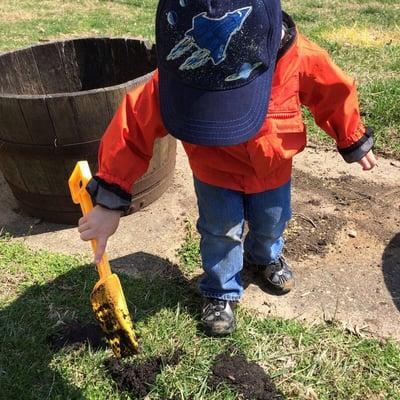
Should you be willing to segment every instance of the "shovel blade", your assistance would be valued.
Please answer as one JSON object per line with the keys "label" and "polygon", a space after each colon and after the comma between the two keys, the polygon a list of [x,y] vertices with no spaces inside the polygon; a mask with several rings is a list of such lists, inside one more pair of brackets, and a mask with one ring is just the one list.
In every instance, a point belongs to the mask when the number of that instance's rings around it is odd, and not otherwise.
{"label": "shovel blade", "polygon": [[95,316],[106,336],[108,342],[115,356],[119,358],[137,353],[138,351],[138,343],[126,302],[118,276],[115,273],[106,278],[97,282],[91,294],[91,303]]}

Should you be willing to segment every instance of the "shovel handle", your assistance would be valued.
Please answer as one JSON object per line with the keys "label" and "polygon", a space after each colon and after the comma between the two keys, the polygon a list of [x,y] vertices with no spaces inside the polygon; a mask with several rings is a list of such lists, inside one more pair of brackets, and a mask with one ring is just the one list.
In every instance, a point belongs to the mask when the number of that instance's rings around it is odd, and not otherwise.
{"label": "shovel handle", "polygon": [[[75,204],[80,204],[81,209],[84,216],[88,214],[93,208],[93,204],[90,196],[86,189],[87,184],[92,177],[91,171],[87,161],[78,161],[68,181],[72,199]],[[100,262],[97,266],[97,270],[101,279],[105,278],[111,275],[112,273],[106,253],[104,253]],[[91,244],[94,253],[96,251],[97,243],[95,239],[91,239]]]}

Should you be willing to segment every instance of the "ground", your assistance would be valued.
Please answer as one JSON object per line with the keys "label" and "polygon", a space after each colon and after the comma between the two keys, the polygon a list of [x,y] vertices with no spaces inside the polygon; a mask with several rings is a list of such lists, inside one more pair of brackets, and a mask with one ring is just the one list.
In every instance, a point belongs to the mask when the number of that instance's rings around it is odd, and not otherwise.
{"label": "ground", "polygon": [[[400,339],[400,254],[400,186],[400,161],[380,158],[378,168],[368,172],[362,171],[359,165],[347,165],[336,152],[325,148],[310,146],[300,155],[296,157],[293,181],[293,218],[288,228],[286,238],[286,257],[293,266],[296,274],[296,288],[287,296],[276,296],[268,292],[250,271],[243,272],[246,290],[241,306],[255,310],[261,315],[294,318],[311,322],[324,320],[328,322],[335,321],[354,334],[369,334]],[[196,203],[192,185],[191,173],[181,146],[179,144],[176,171],[173,184],[161,198],[145,209],[122,219],[119,230],[109,241],[108,252],[112,265],[117,270],[134,276],[143,275],[152,276],[165,273],[166,259],[177,262],[177,250],[184,240],[188,221],[196,222]],[[90,245],[80,240],[76,228],[46,223],[22,214],[2,178],[0,184],[0,224],[18,240],[22,240],[31,248],[48,250],[70,254],[85,254],[90,258]]]}

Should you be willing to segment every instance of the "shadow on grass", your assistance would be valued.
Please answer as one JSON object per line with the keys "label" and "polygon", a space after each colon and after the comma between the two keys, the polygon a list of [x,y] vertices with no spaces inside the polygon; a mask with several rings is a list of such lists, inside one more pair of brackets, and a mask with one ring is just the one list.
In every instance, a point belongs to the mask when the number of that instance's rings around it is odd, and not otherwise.
{"label": "shadow on grass", "polygon": [[[1,398],[10,400],[47,399],[79,399],[88,398],[50,366],[57,351],[49,345],[48,338],[58,330],[56,322],[77,320],[83,324],[95,323],[90,306],[89,297],[91,290],[98,278],[94,268],[88,265],[82,265],[45,284],[34,285],[22,290],[19,296],[0,310],[0,378]],[[179,304],[197,315],[199,300],[191,284],[182,274],[177,267],[167,261],[145,253],[139,253],[115,260],[114,264],[123,265],[141,263],[146,266],[151,279],[132,279],[120,274],[121,283],[135,322],[144,320],[163,308],[175,308]],[[162,273],[155,272],[156,269]]]}
{"label": "shadow on grass", "polygon": [[[106,398],[118,389],[109,386],[99,387],[99,383],[92,382],[91,369],[101,369],[102,358],[111,355],[95,354],[99,350],[103,351],[104,346],[99,345],[99,336],[96,330],[97,326],[92,313],[89,300],[90,293],[99,276],[91,265],[81,265],[44,284],[36,284],[28,287],[14,300],[0,310],[0,338],[1,342],[0,365],[0,377],[1,397],[8,400],[53,399],[96,399],[100,397]],[[114,272],[130,272],[134,277],[119,273],[122,287],[135,323],[144,322],[160,311],[167,309],[176,311],[178,307],[194,317],[197,322],[199,335],[201,335],[200,310],[202,300],[196,289],[197,278],[190,280],[186,278],[177,266],[164,259],[140,251],[111,261]],[[238,376],[236,388],[240,393],[255,389],[246,387],[248,368],[258,368],[259,375],[256,382],[259,386],[257,396],[243,397],[254,399],[275,398],[284,399],[280,392],[276,392],[279,397],[264,397],[273,389],[263,369],[253,363],[248,363],[243,357],[242,370],[235,372],[245,374]],[[83,344],[90,347],[90,352],[72,354],[64,344],[72,344],[75,349],[81,349]],[[67,372],[79,380],[81,389],[71,382]],[[104,381],[98,374],[108,375],[105,369],[96,372],[96,380]],[[219,380],[229,385],[234,384],[222,375]],[[85,363],[82,369],[73,365],[78,362]],[[58,352],[67,352],[65,357],[57,357]],[[242,378],[245,382],[243,387],[239,385]],[[56,362],[65,364],[54,367]],[[65,331],[70,340],[65,340]]]}
{"label": "shadow on grass", "polygon": [[382,262],[383,275],[386,286],[391,295],[393,301],[398,310],[400,311],[400,233],[397,233],[391,240],[383,253]]}

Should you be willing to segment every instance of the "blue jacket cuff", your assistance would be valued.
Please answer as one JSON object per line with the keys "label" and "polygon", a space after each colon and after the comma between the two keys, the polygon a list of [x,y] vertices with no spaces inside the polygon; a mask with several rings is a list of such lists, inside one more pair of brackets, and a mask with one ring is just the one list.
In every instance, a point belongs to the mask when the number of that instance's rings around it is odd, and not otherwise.
{"label": "blue jacket cuff", "polygon": [[372,148],[374,143],[373,140],[373,131],[371,128],[367,128],[364,136],[359,139],[356,143],[347,148],[341,149],[337,149],[347,163],[352,163],[358,161],[364,157]]}
{"label": "blue jacket cuff", "polygon": [[95,175],[88,183],[86,189],[91,196],[92,200],[96,204],[112,210],[120,210],[126,212],[130,209],[132,195],[124,191],[119,186],[114,184],[110,184]]}

